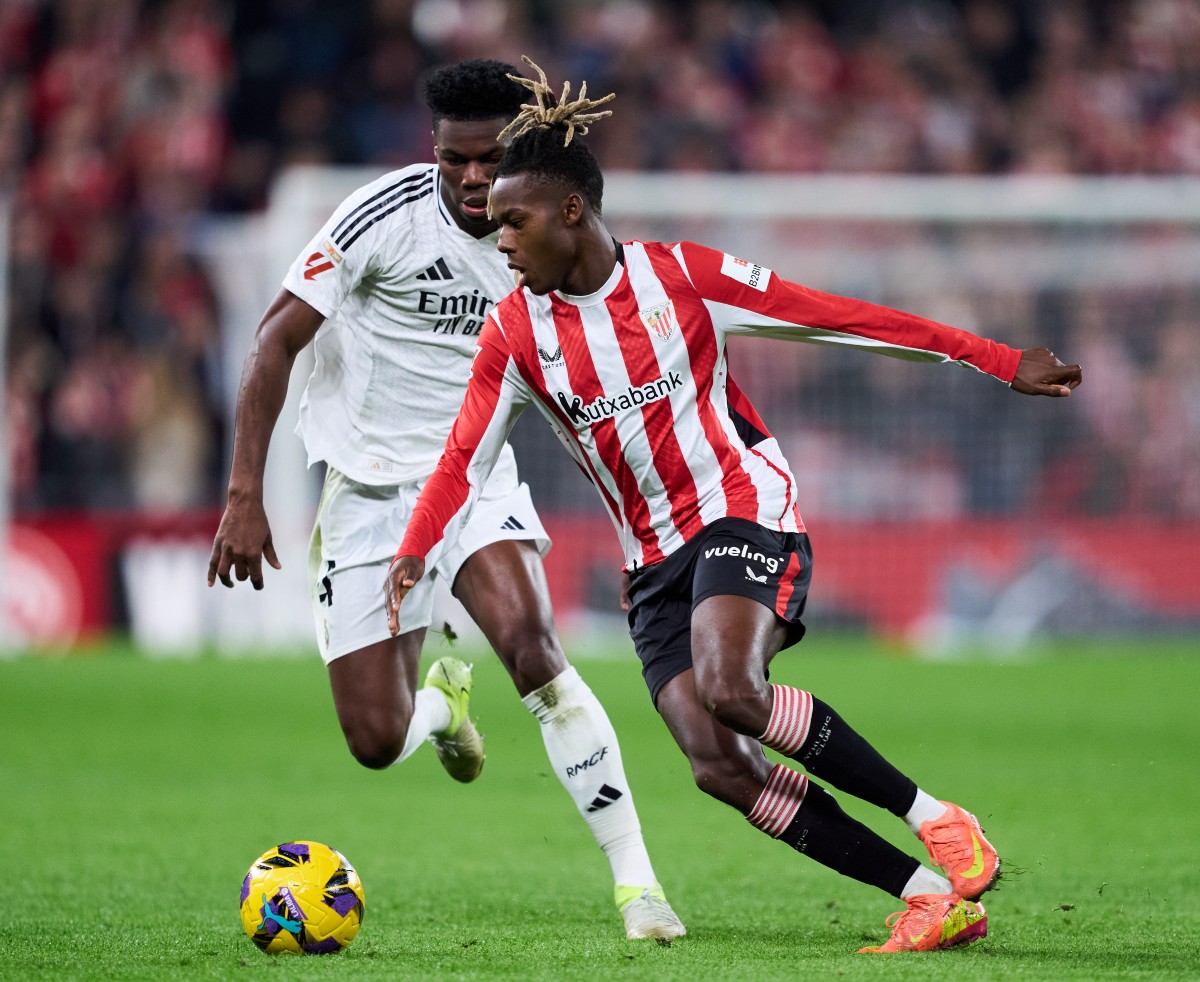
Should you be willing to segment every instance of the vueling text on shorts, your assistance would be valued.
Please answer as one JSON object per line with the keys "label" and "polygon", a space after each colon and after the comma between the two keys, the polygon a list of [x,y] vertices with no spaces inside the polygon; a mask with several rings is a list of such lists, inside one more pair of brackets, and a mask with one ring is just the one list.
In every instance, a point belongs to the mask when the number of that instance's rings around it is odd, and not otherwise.
{"label": "vueling text on shorts", "polygon": [[767,556],[760,552],[751,552],[748,544],[743,544],[740,548],[735,546],[710,547],[704,550],[706,558],[712,558],[726,555],[740,557],[754,562],[763,563],[772,574],[777,572],[781,564],[780,558],[772,556]]}

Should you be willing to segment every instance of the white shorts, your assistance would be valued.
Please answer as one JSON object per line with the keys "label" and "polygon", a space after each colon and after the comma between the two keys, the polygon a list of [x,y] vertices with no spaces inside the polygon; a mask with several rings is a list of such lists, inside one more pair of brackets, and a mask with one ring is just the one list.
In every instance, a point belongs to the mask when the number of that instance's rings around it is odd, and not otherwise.
{"label": "white shorts", "polygon": [[[381,486],[358,483],[330,466],[324,485],[309,550],[309,579],[318,646],[325,663],[389,637],[383,596],[385,577],[409,521],[424,482]],[[527,485],[519,482],[511,451],[502,454],[467,525],[453,548],[407,594],[400,608],[401,631],[406,632],[431,625],[436,581],[441,577],[450,586],[468,557],[486,546],[501,540],[531,541],[544,557],[551,543],[532,503]]]}

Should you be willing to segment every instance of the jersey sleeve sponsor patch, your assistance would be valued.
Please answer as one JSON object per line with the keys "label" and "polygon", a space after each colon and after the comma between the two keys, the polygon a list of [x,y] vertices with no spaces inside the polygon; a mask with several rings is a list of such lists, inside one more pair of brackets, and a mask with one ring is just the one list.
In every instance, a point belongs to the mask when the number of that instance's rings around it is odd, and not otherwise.
{"label": "jersey sleeve sponsor patch", "polygon": [[342,263],[342,256],[330,240],[326,239],[322,243],[321,250],[313,253],[305,260],[303,276],[305,280],[312,280],[322,273],[331,269],[337,264]]}
{"label": "jersey sleeve sponsor patch", "polygon": [[722,274],[736,280],[761,292],[766,292],[772,270],[726,253],[723,257],[721,269]]}

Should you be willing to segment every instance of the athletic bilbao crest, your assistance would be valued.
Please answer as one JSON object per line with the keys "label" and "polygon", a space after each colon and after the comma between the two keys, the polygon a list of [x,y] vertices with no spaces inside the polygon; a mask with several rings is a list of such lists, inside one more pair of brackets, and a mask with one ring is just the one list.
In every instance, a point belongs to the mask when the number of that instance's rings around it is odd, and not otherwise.
{"label": "athletic bilbao crest", "polygon": [[648,330],[654,335],[663,341],[669,340],[678,325],[673,301],[668,301],[639,311],[642,320]]}

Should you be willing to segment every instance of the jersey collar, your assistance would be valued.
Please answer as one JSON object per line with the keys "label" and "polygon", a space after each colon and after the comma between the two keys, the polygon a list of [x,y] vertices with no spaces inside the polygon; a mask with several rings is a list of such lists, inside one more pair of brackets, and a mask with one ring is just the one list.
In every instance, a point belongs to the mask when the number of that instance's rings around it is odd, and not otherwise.
{"label": "jersey collar", "polygon": [[434,167],[435,185],[434,189],[438,212],[446,224],[457,229],[457,225],[449,214],[446,208],[441,194],[442,186],[442,181],[440,175],[440,171],[435,163]]}
{"label": "jersey collar", "polygon": [[625,258],[623,246],[620,242],[614,241],[616,249],[616,259],[613,270],[606,282],[595,293],[580,296],[567,294],[559,291],[552,291],[553,296],[565,302],[581,307],[593,306],[603,302],[614,292],[620,283],[625,271]]}

